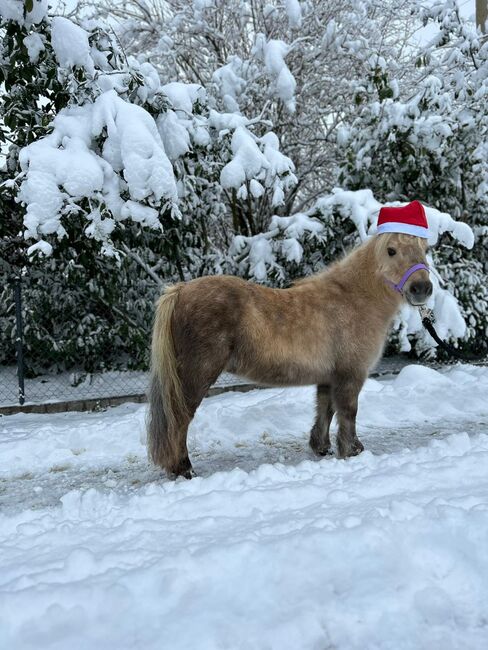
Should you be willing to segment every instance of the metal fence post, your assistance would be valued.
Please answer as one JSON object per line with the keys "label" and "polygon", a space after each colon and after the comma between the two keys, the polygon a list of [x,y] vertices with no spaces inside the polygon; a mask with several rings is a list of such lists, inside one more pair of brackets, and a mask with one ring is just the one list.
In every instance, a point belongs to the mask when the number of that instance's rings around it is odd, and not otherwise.
{"label": "metal fence post", "polygon": [[13,281],[13,285],[16,319],[16,349],[17,365],[18,387],[18,392],[19,404],[23,405],[25,401],[24,378],[23,340],[23,328],[21,294],[21,280],[20,276],[16,276]]}

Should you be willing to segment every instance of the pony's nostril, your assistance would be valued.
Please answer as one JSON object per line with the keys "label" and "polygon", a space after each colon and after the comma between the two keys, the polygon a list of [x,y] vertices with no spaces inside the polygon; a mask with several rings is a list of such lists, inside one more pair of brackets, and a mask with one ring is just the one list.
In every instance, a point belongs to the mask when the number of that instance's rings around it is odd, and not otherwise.
{"label": "pony's nostril", "polygon": [[416,281],[411,284],[409,291],[411,295],[417,298],[428,298],[432,293],[433,288],[432,287],[432,283],[429,281]]}

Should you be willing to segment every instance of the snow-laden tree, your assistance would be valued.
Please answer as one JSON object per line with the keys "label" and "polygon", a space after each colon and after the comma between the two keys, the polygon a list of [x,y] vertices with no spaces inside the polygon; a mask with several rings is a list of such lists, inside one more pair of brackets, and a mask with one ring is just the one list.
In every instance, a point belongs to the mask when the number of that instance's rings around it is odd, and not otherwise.
{"label": "snow-laden tree", "polygon": [[[26,207],[26,237],[42,237],[31,250],[51,251],[43,235],[64,236],[71,215],[81,215],[87,223],[85,234],[102,242],[107,246],[117,225],[127,220],[164,232],[165,221],[191,220],[191,215],[183,214],[185,190],[178,191],[178,172],[193,176],[199,172],[179,163],[187,154],[192,157],[200,153],[199,163],[206,171],[212,164],[220,166],[220,183],[223,189],[229,191],[234,202],[258,200],[267,190],[271,190],[271,205],[283,203],[284,194],[295,181],[292,162],[280,153],[277,140],[273,133],[255,134],[252,129],[253,121],[241,116],[219,113],[208,107],[205,90],[194,84],[172,83],[161,85],[157,72],[149,63],[141,64],[131,59],[124,61],[107,36],[97,31],[89,33],[66,18],[55,17],[52,22],[51,46],[58,64],[58,74],[71,94],[67,107],[58,112],[51,125],[51,132],[24,148],[20,154],[19,199]],[[252,212],[249,216],[249,226],[252,233]]]}
{"label": "snow-laden tree", "polygon": [[[395,62],[398,76],[402,77],[402,61],[412,55],[404,50],[413,27],[410,4],[405,0],[386,0],[380,4],[373,0],[300,1],[296,0],[212,0],[201,2],[182,0],[123,0],[115,4],[104,0],[90,0],[82,5],[80,15],[85,15],[88,5],[97,16],[104,12],[127,51],[137,56],[146,56],[158,68],[163,79],[189,81],[206,87],[210,99],[220,110],[246,115],[259,115],[270,122],[279,141],[281,150],[294,161],[298,182],[285,197],[285,203],[279,213],[288,214],[313,204],[316,197],[335,186],[337,178],[337,138],[342,123],[356,114],[357,85],[362,81],[379,55]],[[256,217],[260,230],[267,226],[272,213],[265,202]]]}
{"label": "snow-laden tree", "polygon": [[[9,274],[13,267],[29,267],[33,293],[25,298],[26,305],[38,305],[27,328],[27,347],[33,349],[40,338],[51,345],[51,356],[71,362],[78,355],[96,364],[115,357],[117,350],[131,348],[124,341],[130,323],[133,335],[142,338],[138,347],[146,351],[153,299],[163,282],[221,270],[230,241],[229,222],[237,231],[256,233],[254,215],[261,200],[277,206],[296,181],[293,163],[279,151],[277,139],[260,119],[219,112],[209,106],[204,87],[179,82],[163,84],[153,66],[126,57],[108,33],[96,27],[85,30],[64,17],[48,18],[43,11],[35,22],[29,18],[33,11],[15,11],[15,2],[2,4],[3,56],[2,78],[7,90],[0,103],[4,140],[10,142],[2,175],[2,201],[9,207],[2,222],[3,260]],[[73,324],[75,332],[63,324],[75,302],[87,313]],[[124,305],[140,302],[144,307],[124,316]],[[36,256],[53,254],[57,264],[42,264]],[[59,283],[49,292],[42,294],[51,281]],[[14,329],[11,325],[2,330],[8,338]],[[116,345],[107,345],[107,329]],[[25,253],[24,240],[31,245]],[[56,269],[56,279],[49,277]]]}

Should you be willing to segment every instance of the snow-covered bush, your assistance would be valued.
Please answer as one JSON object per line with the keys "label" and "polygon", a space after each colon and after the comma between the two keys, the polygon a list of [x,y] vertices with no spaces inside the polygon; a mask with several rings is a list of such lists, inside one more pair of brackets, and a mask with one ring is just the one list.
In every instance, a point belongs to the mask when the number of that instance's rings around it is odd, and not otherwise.
{"label": "snow-covered bush", "polygon": [[353,121],[342,129],[340,143],[343,149],[344,161],[339,179],[342,185],[354,189],[370,187],[380,201],[418,199],[469,224],[475,233],[475,243],[472,251],[461,253],[444,237],[434,253],[437,265],[449,281],[449,288],[459,300],[468,323],[467,344],[478,351],[488,349],[488,306],[486,288],[488,284],[488,97],[488,41],[477,32],[475,26],[461,18],[457,2],[446,2],[436,2],[420,9],[419,18],[437,25],[437,32],[432,40],[417,51],[416,59],[403,72],[404,80],[398,80],[396,64],[383,58],[372,61],[371,70],[357,91],[358,112]]}

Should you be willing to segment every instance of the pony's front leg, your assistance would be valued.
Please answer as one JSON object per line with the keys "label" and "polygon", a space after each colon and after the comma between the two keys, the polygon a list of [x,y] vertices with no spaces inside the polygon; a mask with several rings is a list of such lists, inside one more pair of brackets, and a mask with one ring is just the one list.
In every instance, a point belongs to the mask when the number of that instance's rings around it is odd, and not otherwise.
{"label": "pony's front leg", "polygon": [[311,431],[309,443],[312,449],[317,455],[324,456],[331,453],[330,432],[330,426],[334,411],[332,404],[331,386],[327,385],[317,385],[316,408],[316,418]]}
{"label": "pony's front leg", "polygon": [[362,452],[364,448],[356,433],[356,419],[359,393],[363,384],[363,380],[352,377],[340,377],[333,387],[333,402],[337,413],[338,425],[338,433],[337,442],[339,457],[344,458],[356,455]]}

